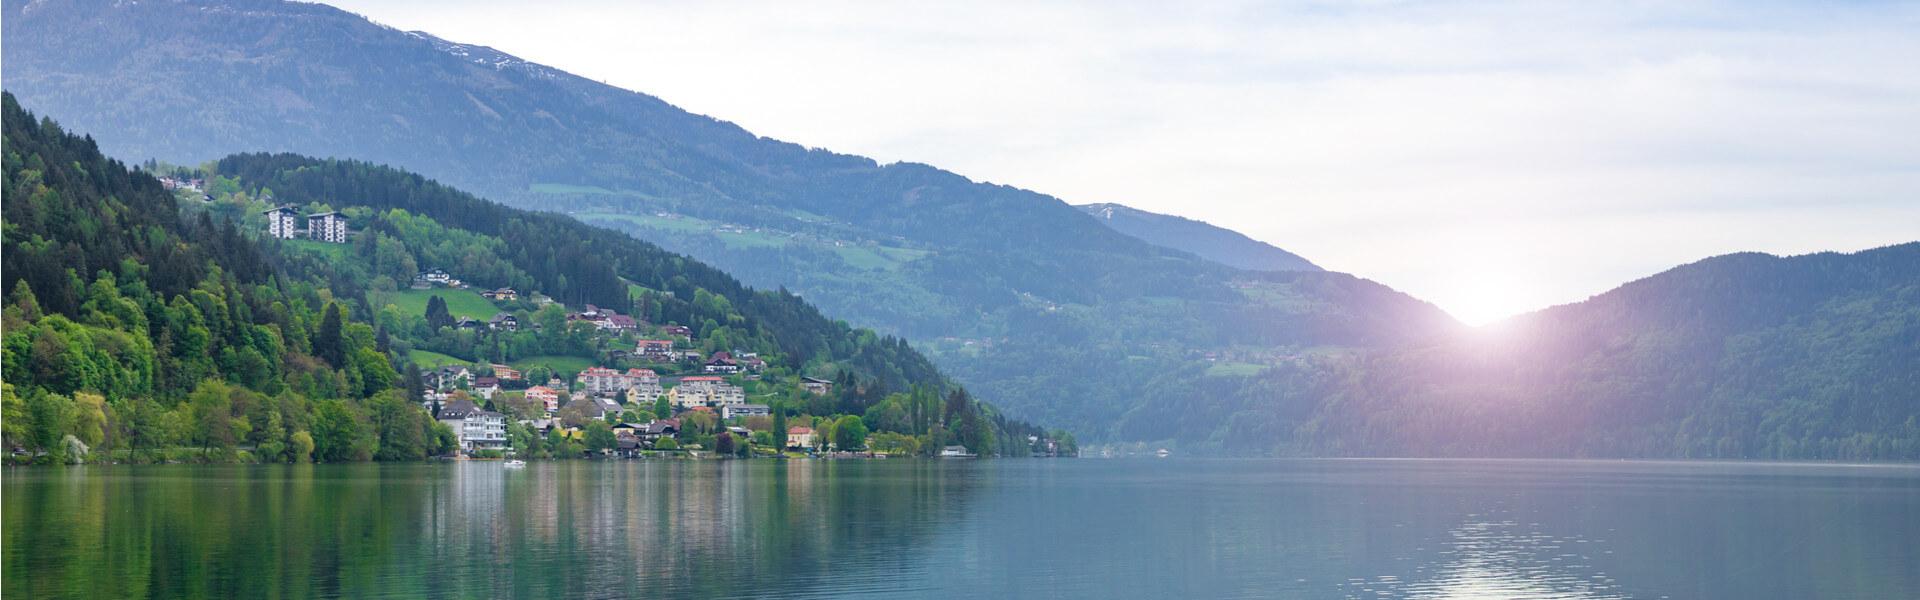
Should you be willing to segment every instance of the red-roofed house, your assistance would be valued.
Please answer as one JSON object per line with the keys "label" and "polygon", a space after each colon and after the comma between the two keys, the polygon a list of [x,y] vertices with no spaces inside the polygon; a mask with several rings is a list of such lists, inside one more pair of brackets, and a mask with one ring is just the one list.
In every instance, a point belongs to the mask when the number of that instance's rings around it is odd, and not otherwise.
{"label": "red-roofed house", "polygon": [[545,386],[534,386],[526,390],[525,397],[530,400],[541,402],[544,407],[544,410],[550,413],[558,411],[559,406],[558,401],[560,396],[558,391]]}
{"label": "red-roofed house", "polygon": [[801,449],[813,447],[813,429],[802,426],[790,427],[787,433],[787,447],[793,449]]}
{"label": "red-roofed house", "polygon": [[495,377],[501,380],[507,380],[511,381],[523,379],[523,375],[519,370],[511,368],[510,366],[502,364],[490,364]]}

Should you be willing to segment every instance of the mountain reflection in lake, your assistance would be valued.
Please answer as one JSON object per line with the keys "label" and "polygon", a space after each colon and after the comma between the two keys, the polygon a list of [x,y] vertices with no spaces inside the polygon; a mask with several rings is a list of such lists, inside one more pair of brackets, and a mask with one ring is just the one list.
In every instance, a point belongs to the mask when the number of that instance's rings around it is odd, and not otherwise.
{"label": "mountain reflection in lake", "polygon": [[1545,598],[1920,598],[1920,467],[1534,461],[1122,460],[559,462],[508,470],[495,463],[228,467],[166,466],[7,469],[4,481],[4,596],[11,598],[609,598],[640,597]]}

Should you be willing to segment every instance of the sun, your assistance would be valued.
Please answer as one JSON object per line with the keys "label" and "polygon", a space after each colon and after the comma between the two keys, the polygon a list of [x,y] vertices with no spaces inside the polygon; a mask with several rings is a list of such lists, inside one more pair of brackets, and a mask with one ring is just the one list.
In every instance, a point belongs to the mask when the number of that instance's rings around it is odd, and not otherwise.
{"label": "sun", "polygon": [[1487,325],[1524,312],[1536,307],[1538,290],[1515,277],[1488,273],[1477,273],[1461,277],[1452,289],[1436,297],[1436,304],[1455,318],[1468,325],[1477,327]]}

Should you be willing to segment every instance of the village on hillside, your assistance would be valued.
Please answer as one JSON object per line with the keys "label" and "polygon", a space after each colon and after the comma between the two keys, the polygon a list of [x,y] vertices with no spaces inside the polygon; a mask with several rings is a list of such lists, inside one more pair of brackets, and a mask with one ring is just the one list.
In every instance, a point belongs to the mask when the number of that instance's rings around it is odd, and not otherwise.
{"label": "village on hillside", "polygon": [[[541,293],[506,287],[476,289],[454,271],[432,266],[419,270],[404,287],[382,295],[390,310],[425,302],[420,311],[434,331],[443,329],[476,345],[497,344],[499,336],[554,328],[592,351],[497,362],[416,348],[410,354],[421,370],[415,394],[422,406],[456,435],[458,458],[508,458],[528,455],[580,454],[610,458],[752,456],[855,458],[919,455],[967,458],[978,454],[959,442],[924,448],[931,438],[872,431],[860,414],[837,414],[849,395],[861,392],[853,374],[824,365],[816,377],[705,335],[690,325],[650,322],[643,317],[592,304],[568,307]],[[348,245],[359,237],[344,212],[281,204],[260,212],[265,238]],[[1041,457],[1060,453],[1055,441],[1036,437],[1026,440]],[[795,406],[791,415],[774,407]]]}

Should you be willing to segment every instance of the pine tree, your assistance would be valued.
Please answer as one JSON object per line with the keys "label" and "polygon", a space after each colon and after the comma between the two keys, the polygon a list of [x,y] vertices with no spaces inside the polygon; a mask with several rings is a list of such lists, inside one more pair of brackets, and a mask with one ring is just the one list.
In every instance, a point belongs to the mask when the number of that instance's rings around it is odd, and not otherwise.
{"label": "pine tree", "polygon": [[424,312],[424,317],[431,328],[436,329],[447,327],[454,325],[455,319],[451,314],[444,299],[436,295],[430,297]]}
{"label": "pine tree", "polygon": [[788,430],[786,412],[784,406],[774,405],[773,410],[772,427],[772,438],[776,452],[784,451],[787,445]]}
{"label": "pine tree", "polygon": [[325,311],[325,315],[319,328],[315,335],[313,343],[315,354],[336,368],[342,368],[345,363],[345,349],[342,335],[343,317],[341,309],[338,304],[329,303]]}

